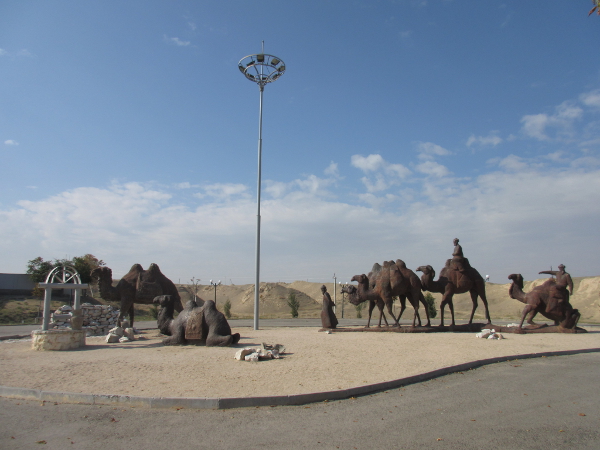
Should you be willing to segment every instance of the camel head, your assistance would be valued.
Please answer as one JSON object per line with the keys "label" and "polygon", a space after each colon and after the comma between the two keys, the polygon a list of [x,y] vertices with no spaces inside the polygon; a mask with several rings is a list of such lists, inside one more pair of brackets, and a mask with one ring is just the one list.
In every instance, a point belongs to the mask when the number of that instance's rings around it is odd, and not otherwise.
{"label": "camel head", "polygon": [[169,304],[173,304],[174,300],[171,295],[162,295],[154,297],[153,302],[154,304],[158,305],[163,308],[169,306]]}
{"label": "camel head", "polygon": [[424,265],[426,266],[420,266],[415,270],[421,272],[425,275],[430,275],[431,273],[432,278],[435,277],[435,272],[432,266],[428,265]]}
{"label": "camel head", "polygon": [[110,268],[106,267],[98,267],[94,269],[93,269],[90,274],[93,280],[104,281],[102,282],[107,281],[107,282],[112,283],[112,271]]}
{"label": "camel head", "polygon": [[350,295],[356,295],[357,290],[356,286],[352,285],[344,285],[346,286],[342,287],[341,292]]}
{"label": "camel head", "polygon": [[523,278],[521,274],[510,274],[508,277],[508,279],[512,281],[515,284],[522,290],[524,286],[524,282]]}
{"label": "camel head", "polygon": [[359,284],[363,284],[368,285],[369,281],[369,279],[366,274],[362,274],[360,275],[356,275],[351,278],[351,281],[355,281],[359,283]]}

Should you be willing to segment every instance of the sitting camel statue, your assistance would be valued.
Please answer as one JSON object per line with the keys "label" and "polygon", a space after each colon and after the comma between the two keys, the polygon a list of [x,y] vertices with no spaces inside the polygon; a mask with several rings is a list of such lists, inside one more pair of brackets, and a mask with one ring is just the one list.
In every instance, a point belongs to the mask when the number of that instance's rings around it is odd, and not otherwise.
{"label": "sitting camel statue", "polygon": [[201,306],[194,300],[189,300],[181,313],[174,319],[174,298],[169,295],[156,296],[153,302],[161,307],[157,320],[157,324],[161,333],[170,337],[163,339],[163,345],[185,345],[228,346],[238,343],[240,339],[240,333],[231,334],[231,329],[224,315],[216,309],[214,301],[207,301]]}
{"label": "sitting camel statue", "polygon": [[[376,263],[368,276],[364,274],[352,277],[351,281],[358,281],[358,286],[348,286],[341,291],[349,294],[349,302],[356,305],[369,300],[369,316],[366,328],[370,327],[372,312],[376,305],[380,311],[378,327],[380,327],[382,318],[388,326],[383,310],[383,306],[387,307],[388,312],[394,320],[395,326],[399,326],[399,320],[406,307],[407,298],[415,310],[412,326],[415,327],[417,320],[420,327],[422,324],[418,310],[420,301],[424,304],[427,318],[427,326],[430,326],[429,312],[424,298],[421,291],[421,284],[419,278],[408,268],[402,260],[395,261],[385,261],[382,266]],[[392,309],[393,301],[396,296],[400,298],[401,308],[398,318],[394,316]]]}
{"label": "sitting camel statue", "polygon": [[528,323],[533,325],[533,317],[538,313],[551,320],[563,330],[574,330],[580,317],[578,310],[573,308],[569,301],[569,293],[564,285],[558,283],[555,279],[551,278],[528,293],[523,292],[524,281],[521,274],[512,274],[507,277],[513,281],[509,289],[509,296],[526,304],[524,308],[518,330],[522,330],[522,326],[525,319],[529,313]]}
{"label": "sitting camel statue", "polygon": [[484,305],[487,323],[491,323],[487,299],[485,289],[485,282],[483,278],[475,268],[471,267],[466,258],[463,258],[463,264],[457,270],[452,259],[447,260],[445,266],[440,273],[438,280],[434,281],[435,275],[434,269],[429,265],[417,267],[417,271],[424,273],[421,277],[422,289],[426,291],[443,294],[440,309],[441,321],[440,326],[444,327],[444,308],[448,304],[451,314],[451,325],[455,326],[453,299],[454,294],[469,292],[472,300],[473,306],[469,321],[469,325],[472,323],[475,311],[478,305],[477,298],[480,297]]}
{"label": "sitting camel statue", "polygon": [[166,276],[162,274],[157,264],[152,263],[147,271],[139,264],[134,264],[126,275],[113,287],[112,270],[107,267],[99,267],[91,271],[92,279],[97,279],[101,298],[107,301],[120,302],[120,312],[118,320],[119,327],[125,315],[129,312],[129,324],[133,328],[134,314],[134,303],[143,304],[152,304],[155,297],[161,295],[169,295],[173,297],[175,310],[181,312],[183,308],[179,294],[175,285]]}

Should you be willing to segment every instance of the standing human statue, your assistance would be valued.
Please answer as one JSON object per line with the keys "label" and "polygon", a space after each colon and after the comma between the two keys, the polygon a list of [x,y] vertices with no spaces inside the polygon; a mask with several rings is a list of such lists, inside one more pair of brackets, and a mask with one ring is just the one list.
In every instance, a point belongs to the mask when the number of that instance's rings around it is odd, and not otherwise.
{"label": "standing human statue", "polygon": [[[565,271],[565,267],[562,263],[558,267],[559,271],[542,271],[538,274],[549,274],[555,276],[556,280],[556,288],[563,292],[564,299],[568,304],[570,295],[573,295],[573,282],[571,277],[569,273]],[[561,295],[557,296],[551,296],[548,301],[546,312],[550,312],[558,306],[561,301]]]}
{"label": "standing human statue", "polygon": [[325,285],[321,285],[321,292],[323,293],[322,310],[321,314],[322,328],[325,329],[334,329],[337,327],[338,321],[333,309],[335,305],[330,296]]}

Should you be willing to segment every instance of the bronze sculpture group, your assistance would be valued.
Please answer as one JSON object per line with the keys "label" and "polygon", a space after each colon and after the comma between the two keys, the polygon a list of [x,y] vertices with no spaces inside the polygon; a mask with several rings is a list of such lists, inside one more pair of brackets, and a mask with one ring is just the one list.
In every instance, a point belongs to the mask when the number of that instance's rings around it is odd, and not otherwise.
{"label": "bronze sculpture group", "polygon": [[[416,270],[423,273],[420,279],[401,260],[385,261],[382,266],[376,263],[369,274],[354,275],[351,279],[359,284],[345,286],[341,291],[348,294],[350,302],[355,305],[369,301],[369,314],[366,328],[370,327],[372,311],[376,305],[380,312],[379,321],[377,327],[381,327],[382,318],[389,327],[384,311],[384,306],[394,321],[393,326],[399,327],[399,321],[404,311],[407,297],[414,309],[412,328],[418,323],[420,328],[419,302],[424,305],[427,316],[426,328],[430,326],[428,308],[423,296],[423,291],[442,294],[440,306],[440,328],[444,328],[444,310],[447,305],[451,315],[451,330],[456,327],[454,314],[453,295],[469,292],[473,304],[468,324],[472,325],[479,297],[484,304],[486,324],[492,324],[485,290],[486,282],[477,270],[471,266],[459,243],[459,239],[455,238],[452,258],[447,260],[439,275],[438,280],[434,280],[436,273],[431,265],[420,266]],[[538,313],[554,321],[561,331],[575,330],[580,314],[569,302],[569,296],[573,291],[573,284],[570,276],[561,263],[558,271],[543,271],[539,274],[549,274],[555,276],[526,295],[523,291],[523,277],[519,274],[513,274],[508,277],[513,281],[509,291],[509,296],[526,304],[517,332],[522,332],[524,319],[528,316],[528,325],[530,329],[535,326],[532,318]],[[398,297],[401,305],[401,309],[397,319],[394,315],[392,308],[394,297]]]}
{"label": "bronze sculpture group", "polygon": [[[423,328],[430,328],[429,307],[423,295],[424,291],[443,294],[440,305],[440,329],[444,329],[444,310],[447,305],[451,315],[451,330],[456,329],[453,301],[453,295],[469,292],[473,304],[468,324],[472,325],[479,298],[483,302],[487,327],[491,321],[485,289],[486,282],[464,255],[458,239],[454,239],[452,258],[447,260],[437,279],[435,270],[429,265],[420,266],[416,270],[423,273],[420,279],[400,258],[395,261],[384,261],[382,265],[375,263],[368,275],[362,274],[353,276],[351,280],[356,281],[357,285],[346,285],[342,289],[354,306],[369,301],[367,328],[370,327],[373,309],[377,306],[380,314],[377,327],[381,328],[382,319],[389,328],[384,307],[393,320],[392,327],[400,327],[399,321],[406,308],[407,298],[414,310],[412,328],[422,327],[419,304],[424,306],[427,321]],[[191,300],[183,307],[176,287],[160,270],[157,264],[151,264],[148,270],[144,270],[140,264],[134,264],[130,271],[113,287],[111,269],[103,267],[92,270],[92,277],[97,279],[101,297],[106,300],[120,302],[119,325],[124,319],[124,315],[128,313],[133,327],[134,303],[154,304],[161,307],[157,321],[160,332],[168,337],[163,340],[164,345],[190,345],[225,346],[236,344],[241,336],[237,333],[233,334],[225,316],[217,310],[214,301]],[[553,321],[559,331],[575,331],[581,314],[568,301],[573,292],[573,281],[561,263],[556,271],[542,271],[538,273],[554,276],[528,293],[523,292],[524,282],[521,274],[511,274],[508,278],[512,281],[508,296],[526,304],[516,332],[523,332],[523,324],[527,318],[527,330],[535,329],[534,316],[539,314]],[[321,288],[323,296],[321,318],[323,329],[337,329],[338,321],[334,311],[335,305],[324,284]],[[399,299],[401,308],[397,318],[392,309],[395,297]],[[180,313],[174,318],[175,311]]]}

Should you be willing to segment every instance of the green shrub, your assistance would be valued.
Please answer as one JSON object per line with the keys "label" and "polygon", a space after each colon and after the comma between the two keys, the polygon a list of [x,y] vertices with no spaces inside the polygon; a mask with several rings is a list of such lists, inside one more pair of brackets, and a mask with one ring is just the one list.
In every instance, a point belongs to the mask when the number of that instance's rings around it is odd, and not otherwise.
{"label": "green shrub", "polygon": [[229,299],[227,299],[223,306],[223,308],[224,314],[227,319],[230,319],[231,317],[231,303]]}
{"label": "green shrub", "polygon": [[356,318],[362,318],[362,315],[363,303],[359,303],[361,304],[355,305],[356,313]]}
{"label": "green shrub", "polygon": [[427,292],[424,297],[427,304],[427,306],[429,313],[429,317],[434,319],[437,315],[437,313],[435,305],[435,300],[431,293]]}
{"label": "green shrub", "polygon": [[300,305],[299,301],[296,298],[296,297],[295,293],[290,293],[288,297],[287,305],[290,307],[292,318],[297,318],[298,316],[298,312]]}

